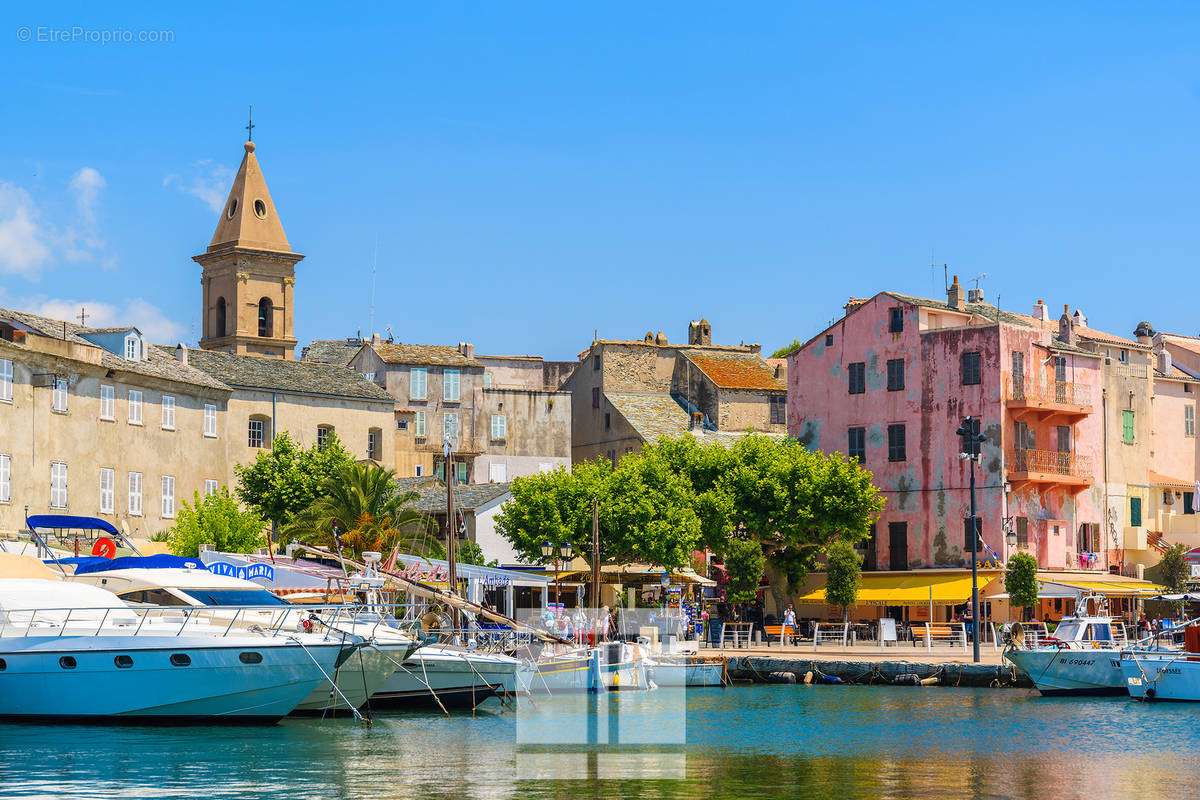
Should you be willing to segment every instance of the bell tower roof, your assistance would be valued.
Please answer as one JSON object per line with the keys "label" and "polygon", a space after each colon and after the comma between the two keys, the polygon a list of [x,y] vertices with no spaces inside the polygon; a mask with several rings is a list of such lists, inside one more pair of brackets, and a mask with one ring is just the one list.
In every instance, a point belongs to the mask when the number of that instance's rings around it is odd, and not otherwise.
{"label": "bell tower roof", "polygon": [[236,175],[207,252],[233,247],[284,253],[292,252],[255,154],[255,145],[251,140],[244,144],[245,154]]}

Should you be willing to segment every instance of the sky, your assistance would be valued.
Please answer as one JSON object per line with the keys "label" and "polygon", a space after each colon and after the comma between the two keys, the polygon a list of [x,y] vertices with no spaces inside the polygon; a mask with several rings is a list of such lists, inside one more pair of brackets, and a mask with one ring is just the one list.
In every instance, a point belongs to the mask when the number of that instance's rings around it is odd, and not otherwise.
{"label": "sky", "polygon": [[0,305],[73,318],[86,306],[90,324],[135,324],[157,342],[192,342],[199,338],[200,268],[190,258],[206,248],[243,149],[248,106],[254,106],[256,152],[290,243],[307,257],[297,267],[295,333],[300,342],[390,330],[398,341],[428,344],[474,343],[478,352],[572,359],[594,338],[641,338],[648,329],[684,341],[689,320],[708,317],[716,343],[759,342],[766,351],[812,336],[839,315],[847,299],[889,290],[944,298],[943,265],[1004,308],[1027,312],[1036,300],[1082,309],[1092,327],[1127,336],[1143,318],[1160,330],[1200,334],[1195,292],[1200,204],[1200,5],[1181,3],[938,4],[934,3],[498,3],[260,4],[173,9],[167,4],[9,4],[0,14]]}

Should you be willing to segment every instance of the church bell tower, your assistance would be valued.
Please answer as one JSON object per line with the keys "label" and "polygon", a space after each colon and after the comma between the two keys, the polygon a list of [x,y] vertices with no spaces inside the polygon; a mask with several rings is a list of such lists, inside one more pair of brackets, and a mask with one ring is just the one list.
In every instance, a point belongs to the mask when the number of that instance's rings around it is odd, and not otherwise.
{"label": "church bell tower", "polygon": [[286,237],[258,163],[253,141],[244,144],[245,153],[210,243],[205,252],[193,258],[202,268],[203,304],[203,330],[199,345],[204,349],[231,353],[294,360],[296,342],[293,332],[293,293],[295,281],[295,265],[305,256],[293,252]]}

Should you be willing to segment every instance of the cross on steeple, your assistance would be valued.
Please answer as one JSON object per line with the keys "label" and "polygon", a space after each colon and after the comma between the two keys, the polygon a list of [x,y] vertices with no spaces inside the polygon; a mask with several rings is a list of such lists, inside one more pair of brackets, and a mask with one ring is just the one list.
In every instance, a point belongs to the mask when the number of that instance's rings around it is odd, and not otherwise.
{"label": "cross on steeple", "polygon": [[247,126],[245,126],[248,132],[248,141],[252,141],[252,131],[254,126],[252,120],[252,105],[250,105],[249,110],[249,121]]}
{"label": "cross on steeple", "polygon": [[81,311],[79,317],[80,322],[81,326],[85,326],[87,317],[85,308],[81,306]]}

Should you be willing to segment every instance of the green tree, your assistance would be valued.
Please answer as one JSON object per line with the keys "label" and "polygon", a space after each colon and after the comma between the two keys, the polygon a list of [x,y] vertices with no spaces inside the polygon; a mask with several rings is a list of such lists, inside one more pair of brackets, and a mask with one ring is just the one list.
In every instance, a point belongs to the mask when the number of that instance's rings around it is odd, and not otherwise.
{"label": "green tree", "polygon": [[469,540],[464,540],[456,544],[456,562],[465,564],[494,567],[498,566],[498,560],[494,559],[490,562],[486,560],[483,550],[475,541]]}
{"label": "green tree", "polygon": [[1038,589],[1037,578],[1038,564],[1036,558],[1029,553],[1019,552],[1012,555],[1007,562],[1004,581],[1005,590],[1014,606],[1028,609],[1034,606],[1038,601]]}
{"label": "green tree", "polygon": [[254,509],[263,517],[281,527],[291,521],[292,517],[313,504],[321,494],[321,486],[342,467],[353,463],[351,456],[341,445],[335,434],[330,434],[323,448],[315,445],[308,449],[300,448],[285,431],[275,438],[270,449],[259,452],[253,462],[247,465],[235,465],[235,473],[238,479],[237,496],[246,505]]}
{"label": "green tree", "polygon": [[700,543],[701,524],[694,508],[694,493],[686,478],[670,469],[663,459],[634,454],[623,457],[619,468],[605,479],[606,488],[599,511],[601,547],[604,557],[625,562],[643,562],[669,569],[677,569],[689,564],[691,555]]}
{"label": "green tree", "polygon": [[611,463],[605,459],[578,463],[569,471],[563,468],[516,478],[511,485],[512,498],[504,504],[496,519],[496,530],[511,544],[520,558],[528,563],[539,563],[543,561],[541,550],[543,542],[548,541],[556,548],[568,542],[577,553],[590,553],[592,542],[593,498],[599,499],[603,507],[608,489],[606,481],[613,471]]}
{"label": "green tree", "polygon": [[773,353],[770,357],[776,359],[785,357],[802,346],[802,344],[797,336],[793,341],[793,342],[780,348]]}
{"label": "green tree", "polygon": [[1178,543],[1170,546],[1162,555],[1158,567],[1160,578],[1165,586],[1173,593],[1181,593],[1185,591],[1190,569],[1185,557],[1186,549],[1184,545]]}
{"label": "green tree", "polygon": [[177,516],[176,525],[167,532],[166,541],[172,553],[181,556],[197,556],[200,544],[208,544],[223,552],[246,553],[266,544],[265,523],[261,516],[251,510],[243,511],[235,498],[231,496],[227,488],[223,487],[203,498],[196,491],[192,503],[183,502]]}
{"label": "green tree", "polygon": [[727,577],[726,590],[726,600],[739,604],[748,604],[755,600],[765,571],[766,559],[760,544],[756,541],[744,539],[733,539],[725,546],[724,567]]}
{"label": "green tree", "polygon": [[843,611],[843,621],[848,621],[849,608],[856,605],[861,579],[862,558],[850,543],[844,540],[837,540],[830,544],[827,550],[826,581],[825,591],[827,604],[840,607]]}
{"label": "green tree", "polygon": [[349,463],[343,465],[319,485],[316,499],[305,509],[295,515],[282,531],[282,539],[294,539],[335,549],[338,545],[332,530],[335,522],[344,552],[357,558],[364,552],[375,551],[385,555],[397,547],[403,552],[439,558],[444,556],[444,548],[436,536],[432,519],[410,507],[420,496],[415,492],[404,492],[396,485],[394,471],[371,465]]}

